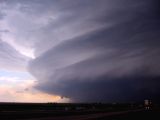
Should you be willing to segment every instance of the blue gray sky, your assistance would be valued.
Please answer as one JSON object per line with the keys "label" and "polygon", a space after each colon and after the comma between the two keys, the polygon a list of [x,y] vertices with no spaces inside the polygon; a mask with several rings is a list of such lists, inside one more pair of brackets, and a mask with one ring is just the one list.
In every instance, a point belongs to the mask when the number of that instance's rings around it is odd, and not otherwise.
{"label": "blue gray sky", "polygon": [[[67,102],[119,102],[140,101],[144,99],[152,99],[156,101],[159,101],[160,92],[158,88],[160,87],[160,55],[159,41],[160,37],[160,2],[157,0],[1,0],[0,3],[0,83],[0,89],[3,89],[0,95],[7,99],[14,98],[14,101],[25,101],[44,102],[48,101]],[[9,92],[7,91],[15,91],[17,96]],[[42,96],[40,100],[32,96]],[[25,96],[29,96],[27,101]],[[16,79],[14,83],[12,79]],[[21,99],[18,98],[23,95]]]}

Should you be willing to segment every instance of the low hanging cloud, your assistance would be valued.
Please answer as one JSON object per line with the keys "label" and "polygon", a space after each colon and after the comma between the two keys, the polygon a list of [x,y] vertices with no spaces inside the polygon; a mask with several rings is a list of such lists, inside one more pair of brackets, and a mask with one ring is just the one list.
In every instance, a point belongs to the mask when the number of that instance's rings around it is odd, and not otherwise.
{"label": "low hanging cloud", "polygon": [[[61,1],[58,5],[62,8],[61,11],[67,11],[66,16],[72,14],[67,20],[60,19],[58,26],[55,26],[54,21],[49,24],[48,25],[51,30],[59,29],[59,25],[61,24],[72,32],[69,37],[52,47],[48,50],[39,54],[36,58],[30,62],[29,71],[37,78],[38,82],[36,88],[45,92],[58,95],[69,98],[75,102],[102,102],[142,100],[148,98],[155,100],[159,100],[160,91],[158,90],[160,86],[160,63],[159,65],[160,57],[160,48],[159,50],[160,42],[160,22],[159,12],[160,14],[159,3],[157,0],[134,0],[136,1],[128,0],[105,0],[103,1],[91,0],[85,1],[71,1],[74,3],[69,6]],[[89,28],[88,23],[92,26],[91,22],[99,26],[82,34],[80,33],[76,36],[72,36],[78,31],[84,31]],[[54,36],[56,38],[65,36],[65,31]],[[76,27],[73,26],[67,26],[68,22],[71,23],[76,23]],[[87,16],[89,17],[83,21],[83,17]],[[52,40],[55,40],[53,35]],[[73,31],[77,28],[76,32]],[[42,48],[37,46],[39,49]]]}

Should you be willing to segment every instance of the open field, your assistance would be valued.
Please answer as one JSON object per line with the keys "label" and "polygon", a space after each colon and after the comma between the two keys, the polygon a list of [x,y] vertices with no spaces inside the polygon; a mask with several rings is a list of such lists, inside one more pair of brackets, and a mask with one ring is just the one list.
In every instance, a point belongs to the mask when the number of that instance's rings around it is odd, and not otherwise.
{"label": "open field", "polygon": [[63,104],[49,103],[45,104],[25,103],[1,103],[0,106],[0,120],[97,120],[113,120],[126,120],[142,118],[147,119],[155,118],[155,117],[159,118],[160,112],[159,107],[154,107],[154,109],[152,110],[147,110],[149,111],[144,110],[142,105],[140,104],[103,104],[99,103],[89,104]]}

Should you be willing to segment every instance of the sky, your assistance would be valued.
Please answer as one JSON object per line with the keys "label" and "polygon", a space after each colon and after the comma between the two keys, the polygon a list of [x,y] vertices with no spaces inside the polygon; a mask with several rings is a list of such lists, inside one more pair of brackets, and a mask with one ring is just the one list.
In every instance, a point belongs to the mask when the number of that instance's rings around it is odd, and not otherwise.
{"label": "sky", "polygon": [[0,0],[0,102],[126,102],[141,101],[145,99],[150,99],[154,101],[160,101],[160,62],[159,64],[160,58],[160,4],[159,0]]}

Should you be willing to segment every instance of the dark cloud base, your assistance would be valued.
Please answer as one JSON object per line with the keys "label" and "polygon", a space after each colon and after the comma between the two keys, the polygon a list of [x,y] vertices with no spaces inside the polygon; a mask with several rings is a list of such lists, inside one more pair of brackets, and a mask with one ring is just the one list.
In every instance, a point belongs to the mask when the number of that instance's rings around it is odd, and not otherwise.
{"label": "dark cloud base", "polygon": [[[111,24],[111,26],[105,26],[101,29],[96,29],[91,32],[69,40],[64,41],[42,54],[32,61],[30,63],[29,70],[38,80],[37,89],[53,94],[56,94],[61,96],[70,98],[74,102],[117,102],[140,101],[147,99],[151,99],[155,101],[160,101],[160,71],[160,56],[159,58],[160,50],[160,15],[159,2],[156,0],[121,0],[120,2],[117,0],[107,0],[93,5],[87,4],[93,2],[91,0],[86,3],[81,1],[76,3],[80,5],[77,9],[73,6],[67,7],[63,4],[65,9],[72,13],[74,17],[70,20],[74,22],[76,17],[81,18],[84,16],[91,15],[90,19],[84,22],[85,24],[92,22],[97,25]],[[107,9],[102,3],[111,5],[111,9]],[[101,10],[93,11],[97,8],[99,8],[102,6]],[[84,31],[80,26],[76,28]],[[68,24],[63,21],[62,20],[63,25]],[[84,3],[87,7],[83,7]],[[95,11],[98,14],[93,14]]]}
{"label": "dark cloud base", "polygon": [[44,84],[40,84],[35,88],[37,88],[52,94],[55,94],[70,98],[75,102],[139,102],[144,100],[145,99],[150,99],[154,101],[154,102],[158,102],[160,99],[160,90],[159,92],[160,84],[160,76],[155,77],[147,76],[149,77],[139,76],[131,76],[122,78],[114,79],[110,79],[105,76],[102,77],[93,79],[83,80],[78,79],[70,80],[63,80],[59,81],[58,86],[56,83],[55,85],[51,82],[52,80],[49,81]]}

